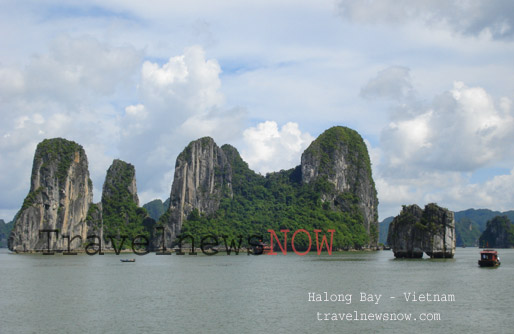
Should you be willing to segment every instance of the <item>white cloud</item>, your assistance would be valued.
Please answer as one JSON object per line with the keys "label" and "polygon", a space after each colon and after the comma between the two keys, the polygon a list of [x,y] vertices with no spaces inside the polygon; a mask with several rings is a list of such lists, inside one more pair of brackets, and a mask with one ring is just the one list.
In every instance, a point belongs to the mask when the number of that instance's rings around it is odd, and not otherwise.
{"label": "white cloud", "polygon": [[210,136],[214,138],[219,145],[233,140],[240,137],[243,128],[247,117],[247,110],[240,108],[223,109],[213,108],[206,112],[199,113],[187,119],[180,127],[179,132],[184,136],[190,138],[199,138],[205,136]]}
{"label": "white cloud", "polygon": [[[27,192],[31,161],[36,145],[42,138],[60,136],[75,140],[87,148],[97,201],[106,170],[114,157],[135,163],[141,200],[168,196],[175,156],[189,141],[208,134],[220,144],[228,141],[243,151],[253,152],[242,136],[244,128],[270,119],[282,125],[294,121],[305,132],[316,134],[335,124],[344,124],[355,129],[376,146],[371,150],[375,174],[381,192],[404,194],[401,198],[440,198],[470,184],[467,173],[500,165],[502,170],[513,168],[509,120],[512,115],[513,83],[512,3],[504,1],[355,1],[325,1],[250,1],[243,4],[232,1],[157,2],[150,6],[139,1],[95,1],[67,3],[63,11],[62,1],[15,3],[0,2],[0,28],[8,33],[0,36],[3,52],[0,57],[0,173],[7,176],[0,180],[0,186],[10,191],[0,196],[1,205],[16,211]],[[298,161],[277,165],[290,158],[285,155],[272,163],[262,160],[255,165],[262,171],[293,167]],[[381,213],[393,196],[380,196]],[[419,182],[422,178],[437,179],[437,186]],[[451,88],[453,80],[464,81],[468,86]],[[490,181],[499,171],[486,172]],[[277,151],[291,152],[293,148],[282,147]]]}
{"label": "white cloud", "polygon": [[[471,207],[488,207],[494,209],[501,209],[507,207],[506,202],[498,198],[500,191],[494,190],[500,179],[510,185],[512,176],[497,176],[486,182],[474,184],[470,182],[470,175],[479,169],[499,165],[510,166],[514,165],[513,150],[511,143],[514,138],[514,112],[511,108],[511,100],[506,97],[495,99],[482,87],[469,87],[462,82],[456,81],[451,89],[438,95],[429,102],[423,102],[416,99],[417,94],[408,75],[384,75],[390,69],[379,72],[376,78],[369,81],[362,91],[369,97],[395,98],[391,100],[390,123],[383,128],[380,140],[380,146],[371,148],[374,174],[381,205],[381,211],[387,215],[397,214],[401,204],[437,202],[456,210]],[[410,94],[398,94],[399,89],[384,94],[380,86],[409,87]],[[504,197],[508,198],[512,196],[512,191]],[[507,192],[506,187],[499,187]],[[408,74],[408,68],[403,73]]]}
{"label": "white cloud", "polygon": [[221,92],[220,67],[216,59],[207,59],[203,48],[199,46],[187,47],[182,55],[170,57],[167,62],[161,65],[155,62],[145,61],[141,68],[141,81],[138,87],[139,103],[125,107],[125,115],[121,120],[121,135],[119,146],[121,158],[131,162],[136,166],[138,173],[138,189],[142,189],[140,197],[142,203],[154,199],[147,197],[157,194],[168,194],[171,184],[175,157],[190,141],[205,136],[212,136],[220,144],[233,139],[240,134],[246,115],[242,108],[225,108],[224,103],[224,96]]}
{"label": "white cloud", "polygon": [[400,115],[383,130],[382,137],[383,149],[388,152],[388,157],[391,167],[408,166],[415,169],[423,169],[465,171],[471,171],[497,161],[509,160],[512,153],[511,146],[507,144],[512,139],[514,131],[514,120],[507,98],[503,98],[502,109],[484,89],[479,87],[468,87],[461,82],[455,82],[452,90],[442,94],[434,99],[432,103],[423,110],[419,110],[417,114],[407,113]]}
{"label": "white cloud", "polygon": [[73,106],[79,101],[95,100],[103,96],[112,96],[118,87],[135,83],[133,77],[142,55],[133,48],[128,46],[112,47],[99,41],[94,38],[86,36],[78,38],[72,38],[68,36],[61,36],[52,42],[49,53],[34,56],[29,64],[25,75],[31,80],[25,80],[27,92],[32,98],[37,97],[45,98],[50,97],[61,102],[66,101]]}
{"label": "white cloud", "polygon": [[514,37],[514,4],[508,0],[489,1],[483,0],[459,1],[431,0],[412,1],[406,0],[374,0],[368,1],[346,0],[339,0],[339,12],[342,17],[349,20],[365,23],[378,23],[399,24],[411,21],[420,21],[429,26],[445,27],[459,33],[466,35],[475,35],[485,34],[497,39]]}
{"label": "white cloud", "polygon": [[272,121],[265,121],[256,126],[246,129],[243,133],[246,149],[242,151],[242,156],[252,169],[261,173],[265,173],[294,167],[300,163],[300,159],[303,152],[314,139],[310,134],[301,132],[297,123],[291,122],[286,123],[279,129],[277,123]]}
{"label": "white cloud", "polygon": [[408,68],[400,66],[392,66],[379,72],[376,77],[368,81],[368,82],[361,90],[360,94],[362,97],[371,99],[378,98],[386,98],[396,100],[402,100],[408,97],[412,92],[412,87],[410,75],[410,71]]}
{"label": "white cloud", "polygon": [[0,188],[9,190],[1,193],[0,198],[3,209],[13,214],[20,206],[28,190],[33,156],[37,143],[45,138],[62,137],[75,141],[84,146],[88,155],[91,173],[95,186],[95,197],[98,198],[108,161],[118,139],[117,114],[110,102],[117,97],[118,91],[129,89],[135,83],[133,78],[140,63],[141,54],[131,47],[114,47],[89,37],[72,38],[67,36],[62,36],[54,40],[48,52],[34,56],[25,67],[0,66],[0,106],[4,120],[0,125],[0,174],[9,176],[0,179]]}
{"label": "white cloud", "polygon": [[172,57],[164,64],[160,66],[156,63],[145,61],[141,71],[141,84],[139,89],[145,104],[150,109],[167,109],[169,113],[173,113],[177,116],[183,117],[205,111],[207,109],[223,104],[224,98],[220,91],[221,83],[219,77],[221,69],[217,61],[213,59],[206,59],[204,50],[199,46],[194,46],[186,49],[183,55]]}
{"label": "white cloud", "polygon": [[[141,62],[141,53],[129,46],[117,47],[108,46],[90,37],[73,38],[61,37],[53,42],[49,52],[34,57],[24,70],[0,66],[0,77],[12,77],[11,84],[0,92],[2,111],[7,120],[0,125],[0,172],[11,177],[0,179],[0,186],[11,191],[0,194],[0,201],[13,212],[19,207],[28,189],[31,163],[36,145],[44,138],[63,137],[75,141],[84,146],[89,159],[90,171],[94,185],[95,200],[99,201],[106,170],[114,158],[121,158],[135,165],[142,202],[153,199],[144,197],[158,194],[163,198],[170,190],[175,156],[190,140],[209,135],[223,143],[241,134],[246,118],[246,111],[241,108],[225,108],[220,79],[221,68],[215,59],[206,59],[204,50],[198,46],[187,48],[183,54],[171,57],[162,65],[149,61]],[[136,93],[135,86],[139,97],[137,102],[121,107],[112,104],[112,100],[121,105],[128,95]]]}
{"label": "white cloud", "polygon": [[381,220],[389,216],[398,214],[402,204],[413,204],[424,205],[431,202],[435,202],[454,211],[464,210],[470,208],[487,208],[493,210],[503,211],[512,210],[512,204],[514,200],[514,169],[507,174],[497,175],[489,180],[482,182],[470,182],[470,178],[466,174],[455,172],[426,171],[420,174],[415,178],[387,178],[379,177],[375,179],[382,212]]}

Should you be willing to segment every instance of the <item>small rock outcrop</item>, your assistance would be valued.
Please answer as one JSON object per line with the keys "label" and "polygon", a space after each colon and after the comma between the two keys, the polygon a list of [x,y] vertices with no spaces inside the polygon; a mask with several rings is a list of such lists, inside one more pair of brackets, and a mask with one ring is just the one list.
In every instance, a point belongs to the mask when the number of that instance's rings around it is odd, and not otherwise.
{"label": "small rock outcrop", "polygon": [[510,248],[514,247],[514,226],[511,222],[507,216],[497,216],[487,222],[486,229],[482,234],[479,239],[479,247],[504,248]]}
{"label": "small rock outcrop", "polygon": [[[47,233],[39,234],[40,230],[59,230],[59,237],[52,233],[50,240],[50,249],[67,249],[68,245],[62,235],[81,236],[85,241],[89,230],[85,222],[92,199],[92,183],[89,177],[88,162],[84,149],[77,143],[60,138],[43,140],[37,147],[33,163],[30,191],[17,215],[9,240],[9,250],[19,252],[27,252],[43,250],[47,248]],[[72,250],[81,246],[81,241],[77,239],[71,245]]]}
{"label": "small rock outcrop", "polygon": [[378,200],[374,182],[372,176],[371,165],[367,148],[361,136],[354,130],[340,126],[336,126],[327,130],[311,143],[302,155],[301,162],[302,182],[307,184],[326,181],[333,186],[323,190],[323,200],[330,203],[333,208],[337,208],[347,212],[353,212],[355,207],[363,217],[363,224],[370,238],[370,245],[376,247],[378,242]]}
{"label": "small rock outcrop", "polygon": [[425,252],[431,258],[450,258],[454,257],[456,244],[454,213],[446,209],[440,207],[432,203],[425,206],[424,210],[416,205],[404,206],[400,214],[391,223],[389,227],[387,242],[394,252],[395,257],[400,258],[421,258]]}
{"label": "small rock outcrop", "polygon": [[222,196],[232,196],[232,172],[231,167],[223,150],[217,146],[213,139],[209,137],[205,137],[190,143],[179,155],[176,160],[175,171],[170,197],[170,205],[167,214],[163,216],[167,221],[165,227],[166,243],[170,244],[180,232],[183,223],[191,212],[196,208],[200,214],[212,214],[218,209]]}

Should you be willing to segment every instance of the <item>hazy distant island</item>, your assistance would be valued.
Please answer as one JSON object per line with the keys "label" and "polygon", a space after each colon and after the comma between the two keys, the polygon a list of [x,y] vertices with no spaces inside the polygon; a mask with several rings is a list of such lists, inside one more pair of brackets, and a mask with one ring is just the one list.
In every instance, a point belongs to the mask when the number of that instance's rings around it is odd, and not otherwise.
{"label": "hazy distant island", "polygon": [[514,247],[514,226],[506,215],[501,216],[497,216],[487,222],[487,225],[485,230],[479,239],[479,246],[483,247],[504,248],[510,248]]}
{"label": "hazy distant island", "polygon": [[0,248],[4,248],[7,247],[7,242],[11,229],[12,231],[13,222],[5,223],[6,222],[2,219],[0,219]]}
{"label": "hazy distant island", "polygon": [[[48,247],[56,250],[81,249],[93,233],[101,238],[103,247],[108,249],[122,236],[133,237],[143,235],[149,238],[152,250],[163,243],[171,248],[180,234],[200,235],[211,234],[232,237],[251,234],[269,236],[268,229],[313,230],[335,230],[333,243],[334,249],[353,249],[376,248],[378,244],[378,201],[367,148],[361,136],[355,131],[346,127],[337,126],[326,130],[303,152],[300,166],[262,176],[252,171],[240,156],[236,148],[229,145],[218,146],[211,137],[205,137],[191,142],[177,157],[170,197],[163,210],[159,201],[139,207],[134,166],[120,160],[114,160],[106,175],[100,203],[92,203],[93,186],[89,176],[86,152],[79,144],[60,138],[43,140],[37,147],[33,164],[30,190],[15,218],[8,242],[10,250],[18,252],[40,251]],[[301,233],[294,242],[297,249],[308,248],[308,238]],[[43,233],[39,230],[51,230],[59,233]]]}

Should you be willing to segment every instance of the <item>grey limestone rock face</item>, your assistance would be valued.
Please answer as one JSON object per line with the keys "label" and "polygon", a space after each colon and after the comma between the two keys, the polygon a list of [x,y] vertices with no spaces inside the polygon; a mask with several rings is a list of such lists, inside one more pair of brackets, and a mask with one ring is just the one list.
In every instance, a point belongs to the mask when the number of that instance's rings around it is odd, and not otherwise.
{"label": "grey limestone rock face", "polygon": [[[50,240],[50,249],[68,249],[67,241],[61,235],[81,236],[85,241],[88,233],[88,227],[85,223],[88,210],[92,200],[92,185],[89,175],[87,157],[82,147],[74,142],[59,138],[45,140],[38,145],[33,162],[30,190],[18,214],[9,239],[9,250],[19,252],[26,252],[39,251],[47,248],[47,233],[39,234],[40,230],[59,230],[59,238],[52,232]],[[71,245],[72,250],[81,246],[81,241],[77,239]]]}
{"label": "grey limestone rock face", "polygon": [[217,146],[213,139],[209,137],[205,137],[190,143],[177,158],[175,168],[175,172],[170,197],[170,206],[168,210],[168,223],[165,227],[166,243],[170,244],[180,232],[183,223],[194,209],[198,210],[200,214],[210,214],[215,212],[219,207],[220,201],[223,196],[232,196],[232,169],[223,150]]}
{"label": "grey limestone rock face", "polygon": [[376,246],[378,242],[378,198],[371,172],[370,160],[366,146],[361,136],[355,131],[345,127],[337,126],[329,129],[321,135],[306,149],[301,158],[302,182],[308,184],[324,178],[334,187],[333,191],[325,191],[323,200],[328,202],[334,207],[346,211],[350,211],[352,205],[356,204],[363,218],[363,223],[370,238],[370,246]]}
{"label": "grey limestone rock face", "polygon": [[397,258],[421,258],[425,252],[429,257],[438,258],[452,258],[455,253],[456,241],[454,216],[453,212],[432,203],[425,206],[424,210],[416,205],[404,206],[401,213],[390,224],[388,235],[388,242]]}

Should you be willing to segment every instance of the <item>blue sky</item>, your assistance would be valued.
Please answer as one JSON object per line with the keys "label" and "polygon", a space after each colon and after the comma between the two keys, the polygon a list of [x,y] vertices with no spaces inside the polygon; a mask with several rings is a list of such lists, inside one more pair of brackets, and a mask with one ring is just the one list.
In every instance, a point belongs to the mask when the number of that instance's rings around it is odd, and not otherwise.
{"label": "blue sky", "polygon": [[166,199],[170,191],[175,157],[189,141],[205,135],[212,136],[218,144],[229,143],[237,147],[252,168],[262,173],[294,167],[300,162],[301,152],[326,128],[341,124],[356,129],[365,139],[371,155],[380,204],[380,219],[399,213],[402,204],[435,202],[456,211],[469,208],[514,209],[514,107],[514,5],[508,1],[470,1],[466,2],[389,0],[379,1],[187,1],[54,1],[1,2],[0,7],[0,112],[3,120],[0,126],[0,217],[8,221],[17,212],[28,190],[34,148],[43,138],[64,137],[82,144],[88,156],[95,198],[99,202],[105,172],[114,158],[121,158],[136,165],[139,197],[143,203],[156,198]]}

